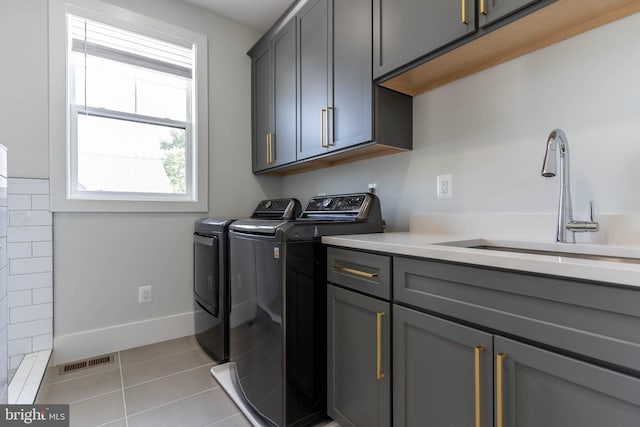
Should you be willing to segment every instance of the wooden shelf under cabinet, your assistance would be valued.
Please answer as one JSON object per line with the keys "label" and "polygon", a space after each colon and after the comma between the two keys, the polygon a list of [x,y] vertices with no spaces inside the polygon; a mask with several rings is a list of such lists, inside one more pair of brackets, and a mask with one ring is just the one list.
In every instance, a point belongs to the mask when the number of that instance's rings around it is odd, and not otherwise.
{"label": "wooden shelf under cabinet", "polygon": [[348,148],[340,152],[334,152],[318,157],[272,169],[260,173],[267,175],[275,175],[282,176],[306,172],[352,162],[360,160],[404,152],[409,151],[409,149],[383,145],[375,142],[371,142]]}
{"label": "wooden shelf under cabinet", "polygon": [[545,47],[560,41],[640,11],[640,0],[559,0],[551,4],[493,31],[488,32],[461,46],[426,61],[405,72],[380,83],[384,87],[413,96]]}

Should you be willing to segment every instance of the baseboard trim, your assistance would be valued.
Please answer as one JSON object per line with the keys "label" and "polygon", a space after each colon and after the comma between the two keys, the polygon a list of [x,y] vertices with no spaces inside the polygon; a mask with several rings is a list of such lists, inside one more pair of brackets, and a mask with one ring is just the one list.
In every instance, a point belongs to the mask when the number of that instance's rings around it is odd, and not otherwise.
{"label": "baseboard trim", "polygon": [[54,335],[53,366],[86,358],[127,349],[195,334],[195,312],[187,312],[169,316],[122,324],[104,328],[90,330],[59,336]]}

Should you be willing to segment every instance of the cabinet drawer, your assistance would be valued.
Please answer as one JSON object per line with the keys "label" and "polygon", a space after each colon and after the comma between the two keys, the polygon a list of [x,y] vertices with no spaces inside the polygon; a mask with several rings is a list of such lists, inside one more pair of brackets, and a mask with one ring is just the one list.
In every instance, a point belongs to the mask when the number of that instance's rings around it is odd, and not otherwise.
{"label": "cabinet drawer", "polygon": [[329,248],[327,252],[327,281],[338,284],[357,291],[384,299],[391,299],[391,257],[386,256],[336,248]]}
{"label": "cabinet drawer", "polygon": [[395,301],[476,324],[496,331],[500,331],[570,352],[635,370],[640,372],[640,290],[599,283],[566,279],[427,260],[394,257],[393,275],[394,287],[393,293]]}

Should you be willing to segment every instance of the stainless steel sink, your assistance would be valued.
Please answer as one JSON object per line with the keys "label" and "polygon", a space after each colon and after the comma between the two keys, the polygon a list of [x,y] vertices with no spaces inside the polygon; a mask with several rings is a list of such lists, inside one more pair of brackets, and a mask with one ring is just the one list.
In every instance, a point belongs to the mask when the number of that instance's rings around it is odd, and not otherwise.
{"label": "stainless steel sink", "polygon": [[448,242],[440,243],[440,245],[458,247],[481,250],[541,255],[568,258],[592,260],[632,264],[640,264],[640,250],[637,248],[626,248],[606,246],[571,244],[536,242],[502,241],[493,241],[479,239],[472,240]]}

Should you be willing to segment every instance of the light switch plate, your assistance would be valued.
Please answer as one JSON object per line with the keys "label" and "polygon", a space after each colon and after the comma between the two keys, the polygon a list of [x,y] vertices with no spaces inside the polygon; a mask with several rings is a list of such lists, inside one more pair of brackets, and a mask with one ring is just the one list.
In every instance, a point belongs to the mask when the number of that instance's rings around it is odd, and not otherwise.
{"label": "light switch plate", "polygon": [[452,174],[447,174],[445,175],[437,175],[437,199],[452,199]]}

